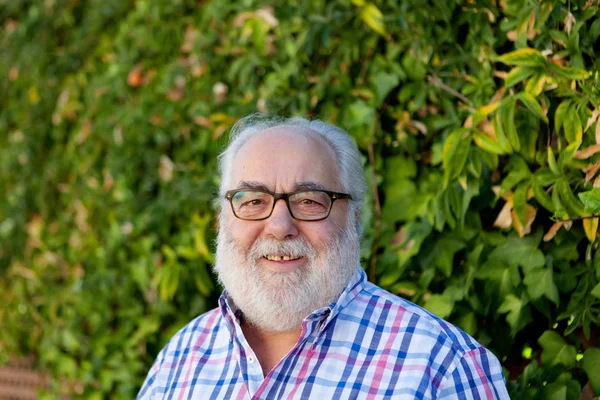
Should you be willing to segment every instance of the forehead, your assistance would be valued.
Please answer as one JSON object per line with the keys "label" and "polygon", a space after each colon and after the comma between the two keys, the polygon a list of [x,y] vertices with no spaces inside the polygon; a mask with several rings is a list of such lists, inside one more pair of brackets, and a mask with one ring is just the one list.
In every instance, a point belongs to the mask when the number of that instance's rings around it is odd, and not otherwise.
{"label": "forehead", "polygon": [[273,191],[284,192],[291,191],[295,184],[311,182],[320,184],[331,190],[340,190],[339,176],[335,154],[329,145],[314,132],[305,128],[291,127],[278,127],[266,130],[256,134],[243,144],[234,159],[231,172],[231,184],[236,188],[243,182],[259,182]]}

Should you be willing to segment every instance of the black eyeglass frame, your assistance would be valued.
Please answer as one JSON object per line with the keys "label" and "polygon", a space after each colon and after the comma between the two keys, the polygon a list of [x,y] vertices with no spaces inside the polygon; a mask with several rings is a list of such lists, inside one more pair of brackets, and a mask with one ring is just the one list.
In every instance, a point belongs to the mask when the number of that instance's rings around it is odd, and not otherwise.
{"label": "black eyeglass frame", "polygon": [[[233,213],[236,218],[249,221],[259,221],[267,219],[271,216],[277,201],[283,199],[287,206],[289,213],[295,220],[314,222],[312,221],[320,221],[325,219],[329,216],[335,200],[344,199],[352,200],[352,196],[349,194],[318,189],[308,190],[301,190],[288,193],[274,193],[266,190],[258,189],[250,189],[238,189],[230,190],[225,193],[225,197],[229,202]],[[302,192],[320,192],[324,193],[330,197],[331,201],[329,209],[327,213],[324,217],[316,219],[308,219],[297,218],[292,211],[289,201],[289,197]],[[232,200],[235,195],[240,192],[259,192],[271,195],[274,199],[272,204],[272,208],[268,215],[262,218],[254,219],[242,218],[236,214]]]}

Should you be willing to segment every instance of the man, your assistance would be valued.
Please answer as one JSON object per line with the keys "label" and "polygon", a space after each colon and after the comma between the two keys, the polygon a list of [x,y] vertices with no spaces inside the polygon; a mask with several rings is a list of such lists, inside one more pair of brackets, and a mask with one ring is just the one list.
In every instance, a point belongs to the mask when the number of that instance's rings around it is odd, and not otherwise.
{"label": "man", "polygon": [[508,399],[500,363],[491,353],[462,331],[424,310],[368,282],[359,264],[360,210],[367,189],[359,153],[352,139],[343,131],[326,123],[302,119],[274,120],[246,118],[233,127],[230,143],[219,159],[222,179],[220,190],[221,207],[215,270],[225,290],[219,301],[219,307],[195,319],[176,334],[159,354],[139,394],[138,399],[385,399]]}

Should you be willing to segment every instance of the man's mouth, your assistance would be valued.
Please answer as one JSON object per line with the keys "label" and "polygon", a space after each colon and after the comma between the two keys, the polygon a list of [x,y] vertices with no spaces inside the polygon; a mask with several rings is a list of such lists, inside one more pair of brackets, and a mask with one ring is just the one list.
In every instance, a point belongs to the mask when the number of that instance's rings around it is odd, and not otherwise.
{"label": "man's mouth", "polygon": [[300,258],[302,258],[302,256],[294,256],[282,255],[284,256],[278,255],[265,255],[264,258],[270,261],[291,261],[296,260]]}

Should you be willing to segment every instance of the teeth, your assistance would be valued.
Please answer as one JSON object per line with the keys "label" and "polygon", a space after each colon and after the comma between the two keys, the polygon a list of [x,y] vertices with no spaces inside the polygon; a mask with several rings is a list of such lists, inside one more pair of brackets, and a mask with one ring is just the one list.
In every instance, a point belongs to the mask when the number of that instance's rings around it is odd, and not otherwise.
{"label": "teeth", "polygon": [[286,261],[295,260],[299,258],[301,257],[295,257],[284,255],[286,256],[267,255],[266,254],[265,258],[271,261]]}

